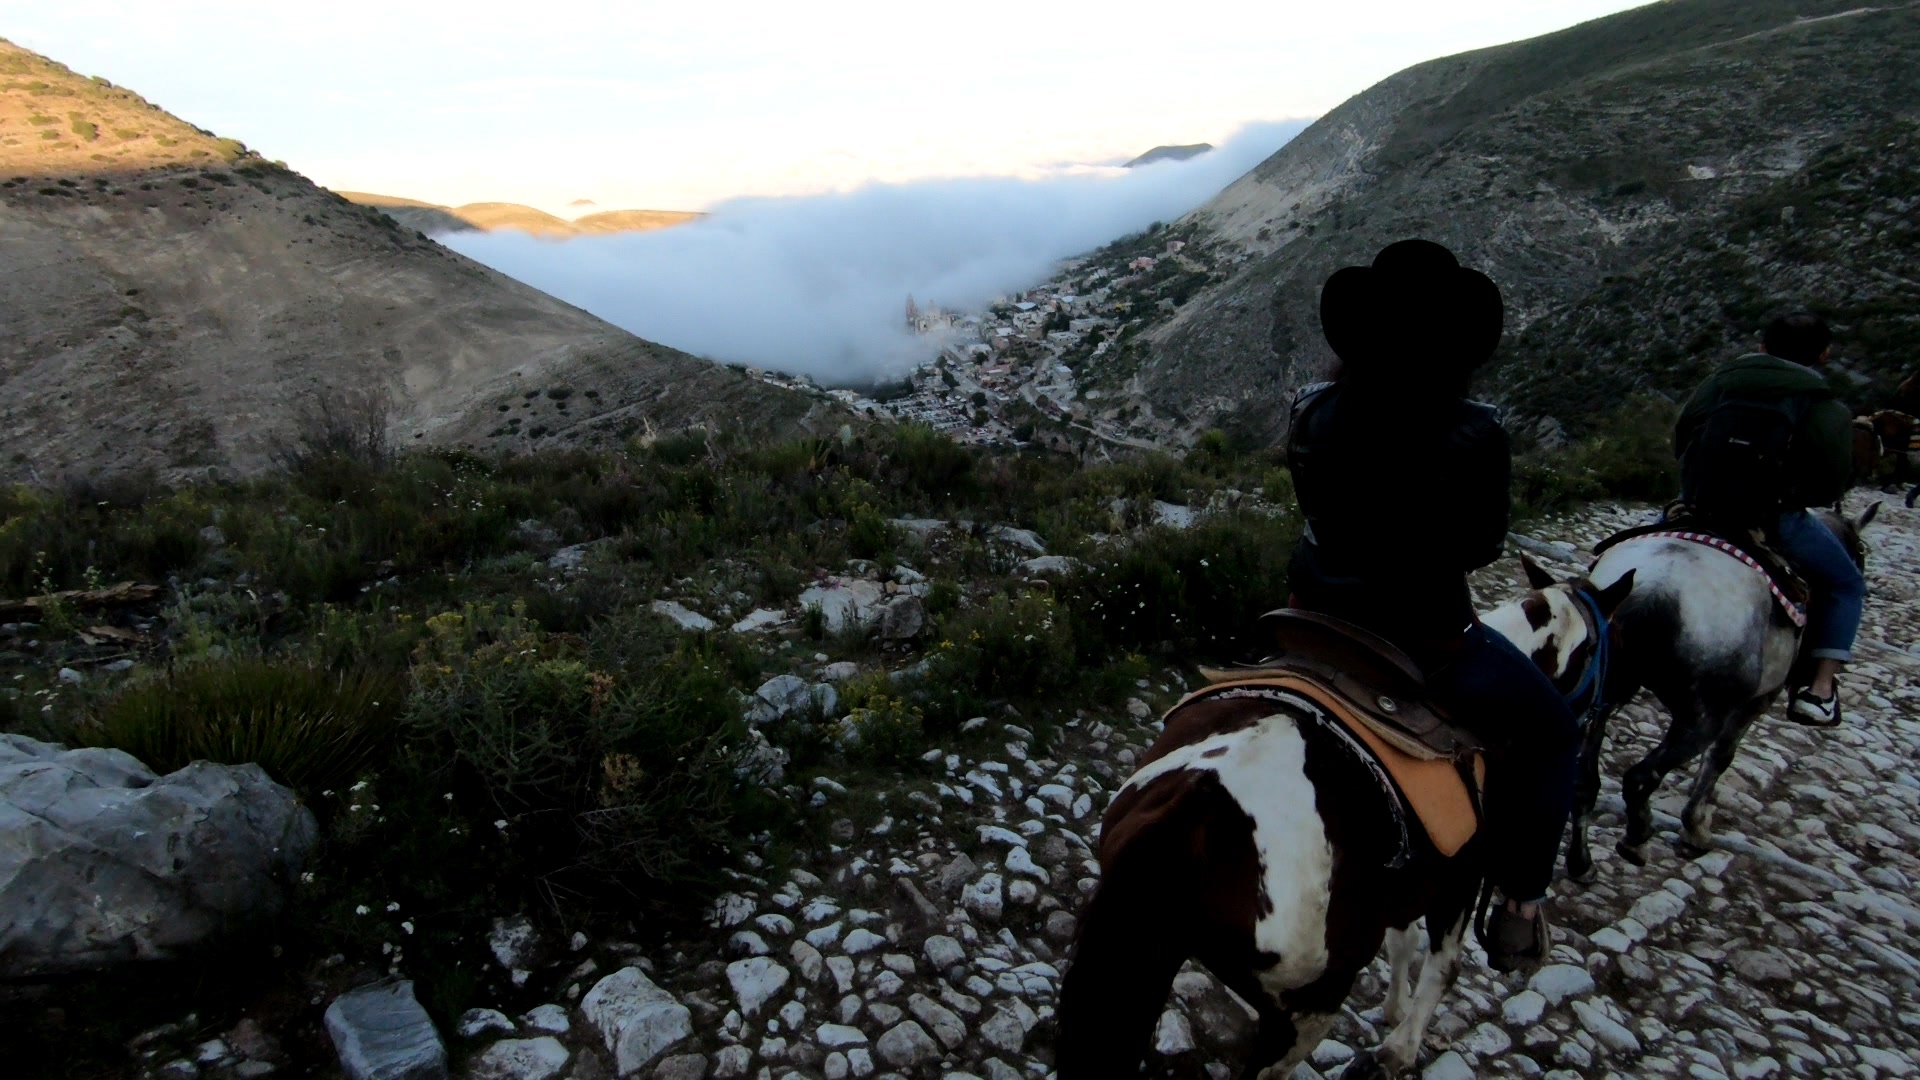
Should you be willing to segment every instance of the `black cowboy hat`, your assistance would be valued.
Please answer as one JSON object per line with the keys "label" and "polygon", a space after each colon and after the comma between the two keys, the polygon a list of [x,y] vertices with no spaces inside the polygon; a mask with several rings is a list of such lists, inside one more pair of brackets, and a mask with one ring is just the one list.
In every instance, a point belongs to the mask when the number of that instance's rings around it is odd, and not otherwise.
{"label": "black cowboy hat", "polygon": [[1370,266],[1347,266],[1333,273],[1321,294],[1320,313],[1326,341],[1343,362],[1354,364],[1432,364],[1456,371],[1472,370],[1489,360],[1503,332],[1504,312],[1499,288],[1485,274],[1461,266],[1449,249],[1427,240],[1411,239],[1393,243],[1380,251]]}

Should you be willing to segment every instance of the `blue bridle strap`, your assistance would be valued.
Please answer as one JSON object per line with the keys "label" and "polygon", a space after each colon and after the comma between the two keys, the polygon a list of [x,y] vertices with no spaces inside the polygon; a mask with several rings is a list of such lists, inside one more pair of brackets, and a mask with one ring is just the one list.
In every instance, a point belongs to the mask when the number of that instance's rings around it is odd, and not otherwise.
{"label": "blue bridle strap", "polygon": [[1583,590],[1575,588],[1569,590],[1581,601],[1591,615],[1596,641],[1593,660],[1587,665],[1579,684],[1566,696],[1570,706],[1591,690],[1593,698],[1580,716],[1578,726],[1584,729],[1593,718],[1605,713],[1605,693],[1610,663],[1610,624],[1602,612],[1596,599]]}

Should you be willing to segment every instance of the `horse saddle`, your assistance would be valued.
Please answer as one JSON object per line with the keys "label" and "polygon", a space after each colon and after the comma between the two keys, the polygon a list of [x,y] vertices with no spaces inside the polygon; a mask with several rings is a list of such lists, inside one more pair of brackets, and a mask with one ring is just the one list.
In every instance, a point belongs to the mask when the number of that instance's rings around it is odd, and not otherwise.
{"label": "horse saddle", "polygon": [[1255,667],[1207,673],[1217,682],[1188,696],[1181,705],[1200,698],[1288,691],[1314,702],[1382,769],[1389,796],[1399,794],[1442,856],[1454,856],[1477,831],[1485,768],[1480,745],[1469,733],[1453,725],[1427,699],[1424,674],[1402,651],[1374,634],[1342,620],[1295,609],[1282,609],[1262,617],[1261,623],[1272,631],[1278,652]]}
{"label": "horse saddle", "polygon": [[1675,502],[1666,506],[1662,522],[1629,528],[1611,535],[1593,546],[1596,558],[1610,548],[1627,540],[1649,535],[1667,535],[1712,546],[1736,557],[1766,577],[1785,617],[1796,625],[1802,624],[1810,592],[1806,583],[1793,569],[1785,557],[1766,542],[1764,531],[1756,528],[1727,527],[1699,514],[1683,503]]}

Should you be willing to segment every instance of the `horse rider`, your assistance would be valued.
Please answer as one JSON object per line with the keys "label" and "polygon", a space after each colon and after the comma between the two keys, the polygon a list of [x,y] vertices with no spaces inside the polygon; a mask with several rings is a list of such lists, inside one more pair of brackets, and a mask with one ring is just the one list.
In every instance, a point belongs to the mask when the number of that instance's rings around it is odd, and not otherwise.
{"label": "horse rider", "polygon": [[1865,579],[1840,539],[1806,508],[1836,504],[1852,484],[1851,410],[1837,398],[1820,372],[1832,356],[1832,333],[1823,318],[1805,311],[1778,317],[1764,330],[1761,349],[1721,365],[1697,388],[1684,407],[1675,430],[1675,449],[1682,462],[1682,500],[1716,523],[1738,529],[1757,528],[1807,582],[1811,590],[1806,635],[1813,663],[1808,684],[1793,689],[1787,713],[1792,720],[1820,728],[1841,723],[1836,677],[1850,657],[1864,607]]}
{"label": "horse rider", "polygon": [[1473,371],[1491,357],[1503,332],[1503,304],[1497,285],[1434,242],[1408,239],[1388,246],[1366,267],[1341,268],[1328,279],[1321,295],[1322,329],[1339,362],[1332,381],[1303,388],[1294,399],[1286,456],[1307,528],[1291,559],[1292,604],[1356,623],[1401,647],[1426,671],[1432,701],[1489,746],[1484,826],[1490,879],[1501,895],[1484,944],[1495,971],[1529,969],[1542,963],[1550,936],[1543,906],[1572,799],[1578,750],[1575,720],[1559,691],[1525,654],[1478,622],[1466,576],[1502,556],[1510,513],[1510,450],[1496,410],[1465,397]]}

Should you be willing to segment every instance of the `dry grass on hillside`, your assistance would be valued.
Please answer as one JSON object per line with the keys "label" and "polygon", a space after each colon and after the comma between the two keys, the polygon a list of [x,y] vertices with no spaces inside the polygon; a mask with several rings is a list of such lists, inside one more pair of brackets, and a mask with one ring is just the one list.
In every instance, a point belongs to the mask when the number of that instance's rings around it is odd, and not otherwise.
{"label": "dry grass on hillside", "polygon": [[65,66],[0,39],[0,170],[12,176],[49,177],[80,173],[131,172],[175,165],[234,164],[251,152],[237,140],[221,138],[178,120],[131,91],[116,86],[102,78],[81,76]]}

